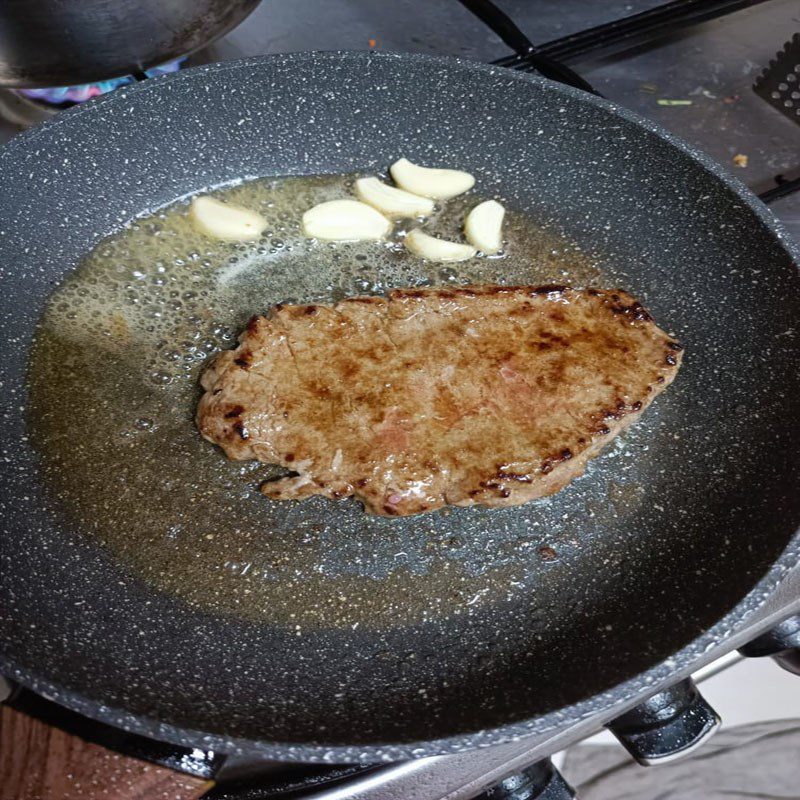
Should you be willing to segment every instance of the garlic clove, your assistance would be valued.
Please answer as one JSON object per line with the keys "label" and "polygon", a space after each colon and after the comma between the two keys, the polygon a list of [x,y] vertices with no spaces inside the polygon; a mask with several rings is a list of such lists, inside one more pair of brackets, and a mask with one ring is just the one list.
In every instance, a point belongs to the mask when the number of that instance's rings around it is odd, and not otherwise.
{"label": "garlic clove", "polygon": [[471,210],[465,219],[464,232],[467,240],[486,255],[495,254],[502,249],[502,225],[505,213],[504,207],[499,203],[493,200],[489,200],[481,203]]}
{"label": "garlic clove", "polygon": [[324,202],[305,212],[302,219],[303,232],[306,236],[329,241],[346,241],[379,240],[385,237],[391,229],[391,222],[374,208],[356,200],[343,199]]}
{"label": "garlic clove", "polygon": [[390,172],[393,179],[398,186],[412,193],[435,199],[449,199],[469,190],[475,184],[475,179],[471,174],[458,170],[421,167],[412,163],[405,158],[401,158],[390,167]]}
{"label": "garlic clove", "polygon": [[418,229],[413,229],[406,237],[404,241],[406,247],[409,251],[422,258],[432,261],[464,261],[476,255],[476,249],[470,245],[436,238],[424,233]]}
{"label": "garlic clove", "polygon": [[210,196],[193,197],[189,211],[189,216],[194,226],[209,237],[227,241],[241,241],[257,239],[267,227],[267,220],[257,213],[236,205],[222,202]]}
{"label": "garlic clove", "polygon": [[431,215],[434,209],[434,204],[433,200],[388,185],[373,177],[358,179],[355,183],[355,192],[359,199],[373,207],[386,216],[392,218],[405,218]]}

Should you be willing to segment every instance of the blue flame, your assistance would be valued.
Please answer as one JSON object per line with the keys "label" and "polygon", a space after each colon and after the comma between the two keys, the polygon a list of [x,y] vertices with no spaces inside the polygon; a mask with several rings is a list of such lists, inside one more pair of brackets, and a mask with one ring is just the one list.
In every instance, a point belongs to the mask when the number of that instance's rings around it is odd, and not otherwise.
{"label": "blue flame", "polygon": [[[122,86],[135,82],[135,78],[131,75],[77,86],[28,89],[19,89],[20,93],[30,98],[40,100],[52,104],[79,103],[86,101],[92,97],[104,94]],[[178,71],[184,59],[179,59],[147,70],[143,73],[149,78]]]}

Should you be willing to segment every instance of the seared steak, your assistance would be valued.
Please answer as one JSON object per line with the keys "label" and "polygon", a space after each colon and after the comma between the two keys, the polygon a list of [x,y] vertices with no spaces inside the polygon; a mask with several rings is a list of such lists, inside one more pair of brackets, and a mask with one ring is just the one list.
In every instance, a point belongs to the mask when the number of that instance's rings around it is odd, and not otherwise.
{"label": "seared steak", "polygon": [[221,353],[203,375],[197,422],[203,437],[221,446],[231,459],[254,459],[282,465],[297,474],[263,484],[262,492],[271,499],[300,499],[319,494],[335,499],[356,495],[372,514],[407,515],[451,505],[511,506],[557,492],[584,470],[588,460],[640,416],[646,407],[676,376],[682,347],[657,326],[642,305],[624,292],[551,286],[531,287],[475,286],[471,287],[395,290],[387,297],[354,297],[334,305],[277,305],[268,316],[252,317],[235,350]]}

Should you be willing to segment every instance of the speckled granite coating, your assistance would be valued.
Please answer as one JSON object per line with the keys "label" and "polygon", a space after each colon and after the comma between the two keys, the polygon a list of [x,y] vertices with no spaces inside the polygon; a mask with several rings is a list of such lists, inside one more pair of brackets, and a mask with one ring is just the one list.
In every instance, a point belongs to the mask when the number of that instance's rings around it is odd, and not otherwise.
{"label": "speckled granite coating", "polygon": [[[3,668],[13,677],[66,705],[125,728],[216,750],[254,749],[288,760],[392,760],[481,746],[548,728],[617,702],[703,652],[760,604],[798,557],[800,411],[798,253],[763,206],[708,159],[627,111],[531,76],[444,59],[370,54],[300,54],[203,67],[127,88],[64,114],[13,141],[1,154],[0,258],[3,424],[0,434]],[[379,169],[398,156],[468,167],[481,175],[485,192],[560,226],[599,258],[611,279],[638,297],[687,348],[679,379],[620,448],[597,463],[586,477],[545,504],[483,513],[465,508],[429,524],[366,532],[357,507],[310,509],[335,534],[319,570],[363,590],[397,571],[396,552],[407,553],[407,570],[426,570],[442,558],[425,549],[432,537],[456,537],[451,556],[454,586],[503,563],[522,585],[487,605],[466,593],[458,614],[430,615],[411,626],[286,630],[202,611],[150,589],[79,532],[67,529],[36,483],[36,459],[25,437],[23,380],[28,343],[47,293],[92,244],[137,214],[199,189],[243,177]],[[537,557],[537,541],[558,551],[554,561]]]}

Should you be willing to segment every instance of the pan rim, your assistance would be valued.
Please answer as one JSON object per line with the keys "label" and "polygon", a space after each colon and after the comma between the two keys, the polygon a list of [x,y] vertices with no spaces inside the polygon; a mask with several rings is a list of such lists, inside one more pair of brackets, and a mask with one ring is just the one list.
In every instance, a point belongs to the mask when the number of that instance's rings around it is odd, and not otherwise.
{"label": "pan rim", "polygon": [[[603,692],[531,719],[518,721],[489,729],[424,741],[362,745],[287,744],[213,734],[196,729],[181,728],[144,715],[125,712],[37,678],[31,671],[16,666],[4,657],[0,659],[5,673],[12,679],[51,700],[91,718],[147,736],[182,745],[198,746],[219,751],[258,754],[290,762],[329,763],[370,760],[387,762],[414,757],[440,755],[505,743],[519,738],[544,734],[564,726],[565,717],[576,721],[600,710],[610,719],[632,705],[632,698],[648,695],[689,672],[695,661],[712,645],[736,638],[736,629],[765,603],[791,570],[800,563],[800,527],[776,561],[748,593],[717,623],[671,656]],[[744,184],[703,151],[677,137],[663,127],[618,104],[535,75],[460,58],[412,53],[381,53],[361,51],[310,51],[286,54],[270,54],[200,66],[143,82],[108,94],[67,110],[19,135],[0,151],[0,163],[30,146],[37,138],[83,114],[96,112],[107,103],[121,103],[129,93],[156,91],[173,81],[202,80],[206,74],[240,70],[266,62],[299,63],[321,59],[356,62],[405,60],[427,63],[444,68],[457,68],[534,84],[557,94],[594,105],[643,129],[680,150],[730,190],[751,211],[800,270],[800,247],[767,207]]]}

